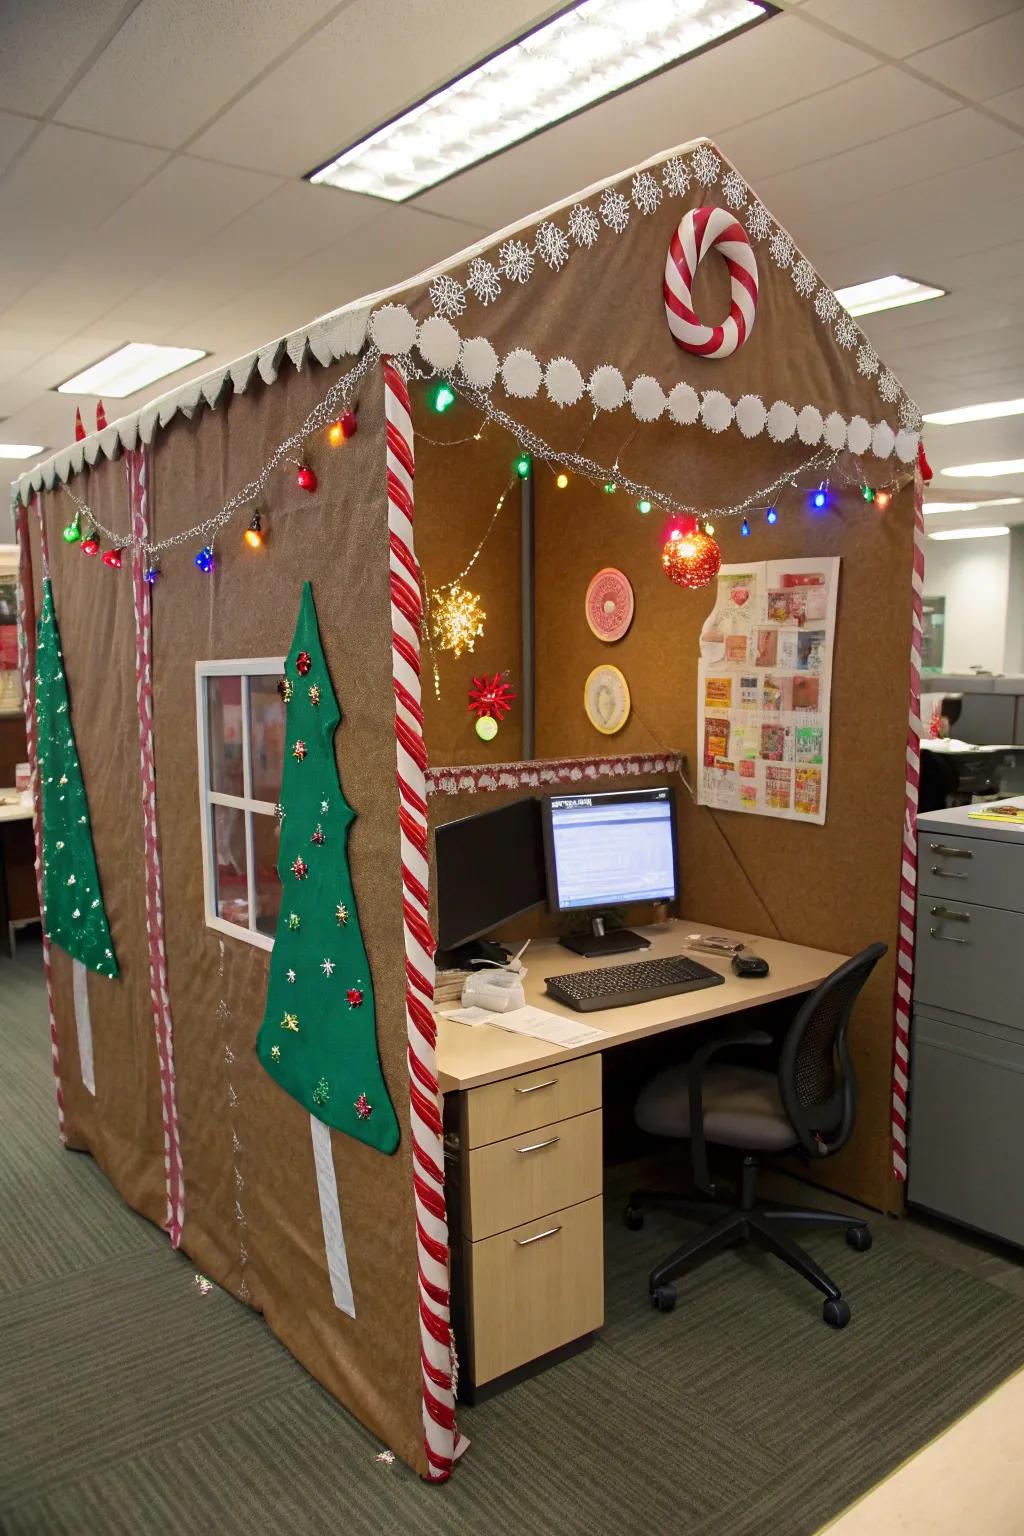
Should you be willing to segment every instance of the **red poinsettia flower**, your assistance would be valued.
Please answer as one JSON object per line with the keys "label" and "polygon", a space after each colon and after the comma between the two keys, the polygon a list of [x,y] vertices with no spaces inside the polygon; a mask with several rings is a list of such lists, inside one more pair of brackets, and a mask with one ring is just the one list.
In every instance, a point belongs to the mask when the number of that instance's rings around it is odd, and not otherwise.
{"label": "red poinsettia flower", "polygon": [[517,695],[508,680],[509,674],[505,671],[492,676],[484,675],[473,678],[473,686],[469,691],[468,699],[470,711],[480,718],[488,716],[500,723],[509,712]]}
{"label": "red poinsettia flower", "polygon": [[364,1093],[361,1092],[354,1104],[355,1111],[360,1119],[368,1119],[372,1113],[372,1106]]}
{"label": "red poinsettia flower", "polygon": [[291,866],[292,872],[299,881],[307,878],[308,872],[308,866],[304,860],[300,857],[296,857]]}
{"label": "red poinsettia flower", "polygon": [[306,651],[301,651],[296,658],[296,669],[301,676],[305,676],[309,673],[312,664],[310,654]]}
{"label": "red poinsettia flower", "polygon": [[350,1008],[355,1008],[362,1005],[364,997],[363,991],[357,987],[352,987],[347,990],[347,1000]]}

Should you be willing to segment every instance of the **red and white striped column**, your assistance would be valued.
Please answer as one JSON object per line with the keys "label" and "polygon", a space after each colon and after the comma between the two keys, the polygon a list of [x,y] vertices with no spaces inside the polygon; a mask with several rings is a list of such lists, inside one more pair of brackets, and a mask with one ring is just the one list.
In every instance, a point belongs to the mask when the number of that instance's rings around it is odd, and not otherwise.
{"label": "red and white striped column", "polygon": [[[131,555],[136,651],[136,685],[138,712],[145,869],[146,914],[151,997],[159,1067],[166,1199],[165,1227],[175,1248],[180,1244],[185,1214],[185,1191],[178,1122],[173,1051],[173,1032],[166,963],[159,840],[156,819],[153,723],[151,587],[144,579],[147,562],[143,549],[136,544]],[[149,537],[148,483],[150,458],[145,447],[125,452],[132,537],[138,541]]]}
{"label": "red and white striped column", "polygon": [[913,980],[917,866],[916,824],[920,776],[920,696],[922,649],[922,608],[925,546],[922,473],[919,466],[915,473],[912,593],[912,630],[905,808],[901,862],[899,924],[894,1002],[894,1030],[891,1129],[893,1175],[902,1182],[907,1178],[907,1131],[910,1054],[910,1032]]}
{"label": "red and white striped column", "polygon": [[428,893],[429,870],[425,770],[427,763],[421,704],[420,647],[421,599],[413,533],[413,434],[406,378],[390,359],[383,359],[385,406],[393,670],[406,969],[406,999],[417,1236],[424,1434],[430,1479],[438,1481],[448,1478],[457,1452],[449,1300],[449,1257],[444,1185],[441,1102],[436,1073],[436,1027],[432,1011],[435,947],[429,924]]}

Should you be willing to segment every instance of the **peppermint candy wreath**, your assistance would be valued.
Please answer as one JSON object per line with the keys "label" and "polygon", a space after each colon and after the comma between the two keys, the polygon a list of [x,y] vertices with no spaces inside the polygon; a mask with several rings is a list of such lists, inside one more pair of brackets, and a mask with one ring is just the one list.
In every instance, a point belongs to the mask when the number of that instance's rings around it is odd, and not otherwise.
{"label": "peppermint candy wreath", "polygon": [[[665,268],[664,297],[668,325],[677,344],[686,351],[715,359],[729,356],[743,344],[754,324],[758,292],[757,262],[749,238],[733,214],[719,207],[702,207],[684,214],[672,238]],[[717,248],[726,261],[730,273],[731,297],[730,313],[723,323],[714,327],[702,324],[692,308],[692,282],[702,258],[713,248]]]}

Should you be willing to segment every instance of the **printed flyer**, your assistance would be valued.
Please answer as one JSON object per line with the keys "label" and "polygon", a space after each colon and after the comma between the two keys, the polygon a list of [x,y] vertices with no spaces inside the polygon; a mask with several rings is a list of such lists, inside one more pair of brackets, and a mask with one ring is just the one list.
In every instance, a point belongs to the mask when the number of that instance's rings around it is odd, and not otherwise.
{"label": "printed flyer", "polygon": [[831,673],[840,560],[837,556],[723,565],[716,580],[714,605],[701,631],[698,677],[698,728],[701,758],[697,801],[712,807],[823,824],[826,810]]}

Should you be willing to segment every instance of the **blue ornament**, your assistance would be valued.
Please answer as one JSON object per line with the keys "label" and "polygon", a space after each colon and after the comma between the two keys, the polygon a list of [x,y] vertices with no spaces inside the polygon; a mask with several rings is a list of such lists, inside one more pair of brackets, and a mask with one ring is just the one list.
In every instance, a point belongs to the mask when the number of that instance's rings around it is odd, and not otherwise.
{"label": "blue ornament", "polygon": [[214,553],[212,545],[207,545],[202,548],[195,557],[194,562],[198,569],[208,574],[214,567]]}

